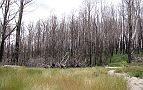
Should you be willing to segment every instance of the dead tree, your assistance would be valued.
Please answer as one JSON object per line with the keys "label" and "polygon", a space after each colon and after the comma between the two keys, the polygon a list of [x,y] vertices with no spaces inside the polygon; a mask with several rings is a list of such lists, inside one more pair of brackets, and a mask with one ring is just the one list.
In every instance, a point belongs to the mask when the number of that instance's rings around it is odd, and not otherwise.
{"label": "dead tree", "polygon": [[24,8],[24,6],[31,2],[33,0],[20,0],[19,12],[18,21],[16,25],[16,40],[15,49],[15,53],[14,62],[12,63],[17,64],[18,64],[19,52],[19,48],[20,42],[19,44],[20,40],[20,33],[22,20]]}
{"label": "dead tree", "polygon": [[128,6],[128,29],[129,27],[128,31],[129,29],[129,34],[128,47],[128,63],[131,63],[132,59],[132,6],[134,2],[133,0],[130,0],[127,2]]}
{"label": "dead tree", "polygon": [[6,38],[11,35],[11,34],[15,29],[17,27],[15,27],[10,31],[7,33],[7,29],[8,31],[7,27],[8,27],[10,22],[14,19],[17,13],[16,11],[12,16],[10,12],[11,5],[15,3],[14,1],[8,0],[2,0],[2,2],[0,6],[0,9],[2,9],[3,15],[3,19],[2,20],[4,21],[1,22],[2,28],[2,33],[1,31],[2,37],[0,45],[0,62],[2,62],[4,51],[4,47]]}

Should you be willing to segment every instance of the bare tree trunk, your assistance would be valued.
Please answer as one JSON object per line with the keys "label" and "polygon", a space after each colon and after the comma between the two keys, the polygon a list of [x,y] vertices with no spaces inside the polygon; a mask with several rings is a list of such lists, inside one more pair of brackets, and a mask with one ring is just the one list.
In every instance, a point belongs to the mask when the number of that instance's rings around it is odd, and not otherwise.
{"label": "bare tree trunk", "polygon": [[18,65],[16,64],[18,64],[19,52],[20,36],[20,34],[21,26],[22,18],[24,6],[24,0],[20,0],[20,8],[18,21],[16,31],[16,40],[15,51],[15,55],[14,64]]}
{"label": "bare tree trunk", "polygon": [[7,19],[9,10],[10,2],[11,1],[7,0],[5,2],[4,13],[4,17],[2,27],[3,31],[2,29],[3,33],[2,31],[2,40],[0,48],[0,62],[2,62],[4,51],[4,50],[5,37],[7,26]]}
{"label": "bare tree trunk", "polygon": [[129,35],[128,48],[128,63],[131,63],[132,57],[132,8],[133,0],[129,0],[128,5],[128,21],[129,31]]}
{"label": "bare tree trunk", "polygon": [[4,50],[4,42],[6,42],[2,39],[1,45],[0,48],[0,62],[2,62]]}

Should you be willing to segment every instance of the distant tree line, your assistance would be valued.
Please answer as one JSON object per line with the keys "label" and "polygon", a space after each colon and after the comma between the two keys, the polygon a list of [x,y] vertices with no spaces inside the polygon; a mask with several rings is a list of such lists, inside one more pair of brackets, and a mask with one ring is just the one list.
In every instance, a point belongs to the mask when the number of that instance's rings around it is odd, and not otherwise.
{"label": "distant tree line", "polygon": [[[108,65],[111,61],[112,56],[119,53],[124,54],[128,54],[128,63],[131,63],[133,59],[132,54],[135,53],[143,53],[143,26],[142,9],[141,5],[142,1],[140,0],[122,0],[122,2],[118,8],[111,6],[106,6],[102,0],[99,4],[94,1],[85,0],[83,6],[79,11],[78,15],[73,14],[69,17],[63,17],[60,21],[57,16],[53,15],[47,20],[39,20],[36,24],[30,23],[26,26],[21,23],[22,9],[20,8],[18,21],[15,28],[13,25],[9,24],[8,20],[12,20],[7,16],[2,19],[1,20],[1,24],[0,28],[1,32],[0,34],[1,38],[1,49],[0,50],[4,52],[3,54],[0,52],[2,58],[0,61],[6,64],[13,64],[31,66],[55,67],[65,67],[63,66],[72,67],[77,67],[82,66],[84,67],[100,65]],[[12,42],[13,37],[12,31],[13,33],[16,29],[16,41]],[[7,3],[5,2],[1,5],[0,9],[7,8],[2,6]],[[4,22],[5,18],[7,22]],[[11,1],[9,0],[3,0],[6,1]]]}

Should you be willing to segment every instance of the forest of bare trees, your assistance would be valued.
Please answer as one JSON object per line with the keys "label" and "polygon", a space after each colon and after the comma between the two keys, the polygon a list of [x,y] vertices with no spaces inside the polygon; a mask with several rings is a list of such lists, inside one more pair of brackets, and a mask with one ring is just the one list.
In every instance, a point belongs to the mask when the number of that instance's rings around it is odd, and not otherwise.
{"label": "forest of bare trees", "polygon": [[[143,53],[143,19],[142,0],[122,0],[122,2],[118,8],[115,6],[108,6],[104,4],[102,0],[100,2],[92,1],[88,0],[84,1],[82,8],[79,10],[78,15],[72,13],[70,17],[64,17],[61,19],[54,15],[45,20],[40,20],[35,23],[26,22],[22,23],[22,18],[24,11],[24,6],[31,2],[27,0],[1,0],[0,4],[0,8],[3,13],[3,18],[0,18],[0,62],[3,64],[14,64],[28,66],[38,66],[49,67],[47,66],[58,67],[64,66],[71,67],[77,67],[81,66],[84,67],[100,65],[108,65],[111,61],[113,54],[128,54],[128,63],[132,62],[134,53]],[[17,10],[11,11],[13,9],[13,5],[19,5]],[[28,25],[23,24],[27,23]]]}

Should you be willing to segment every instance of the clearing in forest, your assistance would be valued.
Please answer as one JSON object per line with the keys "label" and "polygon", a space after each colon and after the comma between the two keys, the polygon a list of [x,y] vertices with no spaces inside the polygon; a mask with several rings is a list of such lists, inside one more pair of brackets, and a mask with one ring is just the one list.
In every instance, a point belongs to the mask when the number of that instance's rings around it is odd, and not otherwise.
{"label": "clearing in forest", "polygon": [[51,69],[33,68],[28,68],[22,67],[18,68],[4,67],[0,67],[0,90],[128,90],[127,83],[127,81],[120,77],[116,76],[112,76],[108,75],[108,73],[107,69],[103,68],[96,67],[94,68],[79,68],[61,69]]}

